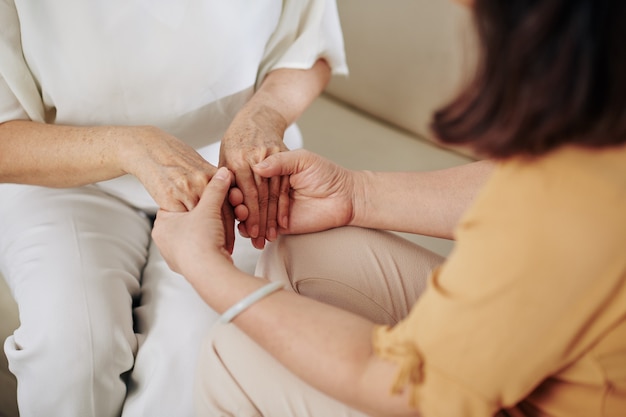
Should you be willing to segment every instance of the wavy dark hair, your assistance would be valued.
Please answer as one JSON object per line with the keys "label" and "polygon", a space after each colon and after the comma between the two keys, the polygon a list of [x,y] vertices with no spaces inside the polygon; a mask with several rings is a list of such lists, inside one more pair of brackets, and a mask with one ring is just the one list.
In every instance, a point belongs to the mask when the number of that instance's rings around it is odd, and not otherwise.
{"label": "wavy dark hair", "polygon": [[626,0],[475,0],[473,11],[480,51],[476,75],[453,101],[433,114],[432,130],[442,143],[457,145],[467,145],[479,155],[496,158],[504,158],[516,155],[541,155],[567,143],[596,148],[626,143]]}

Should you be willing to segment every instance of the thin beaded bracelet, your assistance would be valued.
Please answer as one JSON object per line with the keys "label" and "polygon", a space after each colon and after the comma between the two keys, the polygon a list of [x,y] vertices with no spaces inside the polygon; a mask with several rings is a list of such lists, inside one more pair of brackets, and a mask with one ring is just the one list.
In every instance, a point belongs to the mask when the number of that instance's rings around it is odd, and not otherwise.
{"label": "thin beaded bracelet", "polygon": [[272,282],[267,284],[248,295],[231,307],[220,316],[219,321],[220,323],[225,324],[230,322],[238,315],[246,309],[263,298],[280,289],[285,285],[279,282]]}

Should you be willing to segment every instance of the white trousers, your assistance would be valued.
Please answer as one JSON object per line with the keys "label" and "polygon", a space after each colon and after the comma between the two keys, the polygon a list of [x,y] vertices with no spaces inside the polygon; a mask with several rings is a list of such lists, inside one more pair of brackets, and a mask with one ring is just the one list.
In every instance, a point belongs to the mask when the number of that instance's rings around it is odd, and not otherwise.
{"label": "white trousers", "polygon": [[0,185],[0,265],[19,307],[20,327],[5,341],[5,350],[11,370],[18,379],[18,402],[21,417],[38,416],[192,416],[191,391],[198,347],[201,339],[216,317],[185,280],[169,269],[150,239],[151,221],[132,207],[92,186],[68,190],[61,190],[27,186]]}
{"label": "white trousers", "polygon": [[[191,417],[193,413],[192,387],[201,341],[218,316],[201,299],[183,277],[171,271],[151,240],[151,221],[146,214],[127,201],[125,197],[145,201],[129,182],[120,181],[102,186],[88,186],[71,189],[61,189],[0,183],[0,268],[18,305],[21,326],[5,341],[4,348],[11,369],[18,381],[18,403],[21,417],[88,417],[92,416],[155,417]],[[249,240],[237,238],[233,257],[236,265],[252,274],[260,252],[253,248]],[[285,143],[292,149],[302,146],[300,133],[294,124],[285,134]],[[216,166],[218,160],[219,142],[202,149],[201,155]]]}

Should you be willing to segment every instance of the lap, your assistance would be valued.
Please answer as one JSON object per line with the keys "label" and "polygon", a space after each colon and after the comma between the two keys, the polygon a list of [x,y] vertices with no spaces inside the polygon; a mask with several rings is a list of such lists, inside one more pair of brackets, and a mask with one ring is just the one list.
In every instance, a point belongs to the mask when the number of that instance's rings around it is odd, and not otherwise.
{"label": "lap", "polygon": [[229,416],[244,417],[277,416],[308,417],[319,416],[348,417],[365,417],[364,413],[350,408],[301,381],[235,326],[231,324],[216,324],[203,345],[196,376],[195,393],[195,407],[197,416]]}
{"label": "lap", "polygon": [[31,186],[13,186],[3,185],[0,190],[3,201],[0,205],[0,266],[13,295],[18,303],[22,325],[40,324],[44,310],[51,321],[84,319],[99,312],[126,311],[129,317],[133,298],[139,295],[141,273],[146,261],[150,232],[150,221],[139,212],[122,202],[92,187],[63,190]]}
{"label": "lap", "polygon": [[288,236],[283,236],[274,244],[269,245],[261,257],[256,274],[272,280],[282,280],[296,292],[308,297],[343,308],[368,318],[376,323],[393,325],[406,316],[425,288],[429,275],[444,259],[438,255],[390,232],[352,227],[344,227],[318,233]]}
{"label": "lap", "polygon": [[[92,316],[92,320],[105,327],[124,325],[128,331],[146,334],[157,326],[163,328],[162,332],[173,331],[183,332],[179,323],[190,322],[190,317],[197,316],[208,317],[201,321],[206,332],[211,318],[211,312],[184,278],[170,270],[151,240],[151,223],[144,213],[95,187],[82,187],[71,189],[56,189],[32,186],[0,185],[0,267],[19,307],[22,325],[38,327],[44,311],[51,322],[64,323],[53,327],[61,327],[71,331],[77,331],[66,324]],[[138,321],[133,323],[133,313]]]}
{"label": "lap", "polygon": [[[23,389],[33,393],[32,385],[45,378],[48,372],[53,377],[66,373],[68,365],[75,368],[73,375],[88,373],[91,366],[97,364],[98,389],[106,386],[108,391],[95,394],[97,398],[109,398],[113,407],[124,402],[124,415],[155,409],[155,413],[190,415],[192,375],[201,341],[216,317],[183,277],[171,271],[150,239],[151,221],[145,214],[119,199],[91,186],[72,189],[56,189],[28,186],[0,185],[0,266],[20,310],[20,327],[7,342],[7,352]],[[65,389],[61,381],[48,389],[51,397],[67,395],[56,391]],[[168,388],[172,383],[184,390],[184,394]],[[128,395],[126,399],[113,395],[112,390]],[[128,377],[128,387],[123,386],[122,376]],[[91,346],[89,355],[83,351],[85,346]],[[46,402],[42,398],[37,402],[44,406]],[[76,390],[76,396],[87,395]],[[70,396],[68,402],[78,400]]]}
{"label": "lap", "polygon": [[[273,281],[283,282],[296,293],[349,310],[379,323],[392,324],[404,318],[425,287],[430,272],[443,261],[441,257],[391,233],[373,230],[347,227],[320,233],[282,237],[265,249],[257,268],[257,274]],[[323,394],[300,380],[234,325],[216,324],[202,348],[197,372],[195,394],[197,415],[253,416],[274,415],[306,416],[321,415],[353,417],[365,415]]]}

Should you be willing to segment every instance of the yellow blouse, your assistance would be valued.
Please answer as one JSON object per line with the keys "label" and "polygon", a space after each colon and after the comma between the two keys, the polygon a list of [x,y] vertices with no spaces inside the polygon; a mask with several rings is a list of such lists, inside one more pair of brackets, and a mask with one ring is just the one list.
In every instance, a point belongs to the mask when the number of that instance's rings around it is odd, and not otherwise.
{"label": "yellow blouse", "polygon": [[378,327],[374,334],[374,346],[378,355],[399,364],[400,371],[393,390],[411,389],[416,406],[424,417],[456,417],[491,416],[504,409],[509,416],[626,416],[626,147],[597,151],[568,147],[537,159],[516,159],[501,163],[457,228],[457,243],[449,260],[431,276],[428,288],[406,319],[392,328]]}

